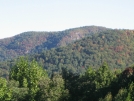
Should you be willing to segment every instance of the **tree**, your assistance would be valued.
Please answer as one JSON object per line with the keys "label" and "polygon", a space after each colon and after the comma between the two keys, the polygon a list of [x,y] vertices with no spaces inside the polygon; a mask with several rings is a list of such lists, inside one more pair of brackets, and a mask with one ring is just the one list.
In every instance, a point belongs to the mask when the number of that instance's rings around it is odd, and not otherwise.
{"label": "tree", "polygon": [[27,83],[28,74],[29,66],[28,60],[23,57],[21,57],[11,69],[10,72],[9,77],[10,81],[11,79],[15,80],[19,82],[19,87],[27,87],[28,83],[27,85],[28,81]]}
{"label": "tree", "polygon": [[130,96],[128,93],[128,90],[126,89],[122,89],[124,88],[120,89],[117,95],[115,96],[114,101],[131,101]]}
{"label": "tree", "polygon": [[11,100],[11,95],[12,97],[11,90],[7,87],[7,83],[6,79],[0,77],[0,101],[7,101]]}
{"label": "tree", "polygon": [[68,95],[68,91],[69,90],[65,89],[64,84],[64,80],[61,78],[63,77],[58,74],[54,74],[56,75],[53,75],[51,79],[48,78],[44,78],[40,79],[39,84],[40,91],[39,89],[36,96],[36,101],[68,101],[69,93]]}
{"label": "tree", "polygon": [[12,95],[11,101],[25,101],[28,99],[26,98],[28,94],[28,88],[25,87],[21,88],[17,87],[19,86],[19,82],[18,82],[14,80],[10,80],[8,83],[8,87],[11,89]]}
{"label": "tree", "polygon": [[35,96],[37,91],[39,90],[38,86],[38,82],[40,78],[47,75],[45,70],[42,70],[44,69],[40,67],[37,62],[33,60],[34,61],[30,62],[26,59],[27,58],[21,57],[18,61],[12,68],[10,72],[10,80],[12,79],[17,81],[19,82],[19,86],[20,88],[24,87],[28,87],[29,99],[30,101],[33,100]]}
{"label": "tree", "polygon": [[[108,93],[105,97],[104,99],[100,98],[99,101],[112,101],[112,94],[110,93]],[[117,101],[117,100],[116,99],[116,101]]]}

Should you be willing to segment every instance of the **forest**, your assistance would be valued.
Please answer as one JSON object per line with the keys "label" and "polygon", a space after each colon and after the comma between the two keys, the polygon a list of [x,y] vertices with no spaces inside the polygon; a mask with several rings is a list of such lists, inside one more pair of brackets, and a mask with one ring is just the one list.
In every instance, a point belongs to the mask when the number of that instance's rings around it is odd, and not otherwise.
{"label": "forest", "polygon": [[0,40],[0,95],[0,101],[134,101],[133,95],[134,85],[133,80],[134,82],[134,30],[128,30],[110,29],[102,27],[90,26],[91,27],[86,26],[84,27],[76,28],[63,31],[55,32],[26,32],[19,35],[13,37]]}
{"label": "forest", "polygon": [[[34,51],[34,49],[29,52],[31,53],[23,54],[23,55],[31,58],[31,60],[34,59],[45,69],[47,70],[49,76],[54,72],[61,72],[63,68],[67,68],[67,70],[72,72],[74,73],[83,74],[87,69],[90,66],[97,68],[104,62],[105,62],[109,65],[111,70],[117,69],[119,68],[123,69],[132,65],[133,65],[134,57],[134,46],[133,48],[134,42],[134,31],[132,30],[118,30],[108,29],[110,30],[103,31],[95,34],[95,33],[91,35],[75,41],[62,46],[58,46],[54,48],[46,49],[46,45],[38,46]],[[15,57],[11,59],[6,59],[5,61],[1,61],[0,63],[0,67],[1,73],[0,71],[0,76],[8,76],[9,74],[8,72],[10,68],[15,62],[18,56],[22,55],[17,55],[17,57]],[[47,45],[51,46],[50,44]]]}
{"label": "forest", "polygon": [[53,72],[53,74],[49,78],[47,71],[40,66],[35,60],[30,61],[26,58],[22,57],[20,57],[15,64],[10,70],[9,74],[9,78],[6,79],[2,77],[0,77],[0,101],[134,101],[134,82],[133,84],[134,78],[134,66],[129,67],[123,70],[119,69],[117,70],[111,71],[108,65],[104,62],[98,69],[94,69],[93,67],[89,67],[84,74],[78,74],[70,72],[65,68],[62,69],[62,72],[58,73],[59,72]]}
{"label": "forest", "polygon": [[48,50],[52,48],[55,48],[61,46],[65,46],[70,43],[75,42],[73,41],[79,40],[90,35],[101,32],[109,29],[104,27],[90,26],[84,26],[86,27],[74,28],[62,31],[52,32],[40,32],[32,31],[24,32],[12,37],[3,39],[0,39],[0,61],[11,60],[9,59],[15,58],[19,56],[20,56],[33,53],[40,53],[44,50]]}
{"label": "forest", "polygon": [[31,57],[33,56],[33,59],[35,59],[41,63],[45,69],[47,69],[50,74],[51,74],[52,71],[61,71],[63,67],[68,69],[68,71],[71,71],[75,73],[84,73],[86,69],[90,66],[96,68],[100,66],[103,62],[107,62],[107,63],[110,67],[110,69],[114,70],[112,69],[124,68],[129,67],[132,63],[133,65],[134,57],[134,46],[133,48],[134,42],[134,32],[127,31],[109,30],[108,31],[102,32],[98,34],[95,34],[86,38],[84,38],[81,40],[75,41],[75,42],[68,45],[69,46],[60,47],[52,49],[45,51],[40,54],[32,55]]}

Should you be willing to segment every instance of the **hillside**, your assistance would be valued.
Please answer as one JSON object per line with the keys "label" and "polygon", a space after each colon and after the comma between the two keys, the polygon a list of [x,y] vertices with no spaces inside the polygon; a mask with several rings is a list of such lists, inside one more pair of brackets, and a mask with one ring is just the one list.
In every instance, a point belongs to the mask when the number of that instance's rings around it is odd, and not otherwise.
{"label": "hillside", "polygon": [[33,53],[39,53],[45,50],[50,50],[48,49],[55,48],[61,46],[65,46],[70,43],[88,36],[92,34],[98,33],[103,31],[107,30],[107,28],[94,26],[87,26],[83,27],[70,29],[64,31],[50,32],[37,32],[31,31],[22,33],[10,38],[0,39],[0,61],[10,59],[15,58],[19,56]]}
{"label": "hillside", "polygon": [[[28,54],[30,59],[36,59],[39,63],[42,66],[47,70],[49,75],[56,71],[57,72],[61,72],[63,68],[67,68],[67,70],[71,72],[81,74],[79,73],[84,73],[89,66],[95,68],[99,67],[103,62],[107,62],[111,69],[125,68],[131,65],[133,65],[134,57],[134,31],[132,30],[121,30],[100,28],[101,30],[100,29],[99,31],[99,27],[84,27],[80,28],[72,29],[61,32],[56,32],[53,35],[49,33],[44,34],[40,33],[32,34],[34,33],[28,34],[24,33],[19,35],[20,36],[14,36],[17,37],[21,36],[20,39],[18,38],[12,42],[19,42],[16,40],[24,39],[20,42],[28,42],[32,40],[30,44],[26,43],[24,44],[18,45],[19,48],[14,48],[14,50],[9,48],[11,50],[17,54],[16,56],[27,54],[27,56]],[[70,39],[72,38],[68,36],[72,34],[69,33],[74,33],[74,31],[85,31],[85,28],[86,29],[90,28],[97,28],[97,33],[95,29],[94,30],[92,29],[91,33],[85,34],[84,35],[85,38],[80,39],[75,41]],[[0,65],[1,71],[0,75],[8,75],[8,71],[14,62],[14,60],[10,61],[1,62]],[[22,51],[26,48],[29,52],[20,54],[18,55],[16,50]],[[32,36],[38,36],[39,39],[40,37],[40,43],[37,43],[36,39],[32,38]],[[47,37],[43,39],[41,44],[41,38],[43,38],[43,36],[48,36],[46,35],[51,36],[55,35],[55,37]],[[57,40],[60,39],[61,38],[60,34],[62,34],[62,40]],[[22,38],[22,36],[28,36],[30,37]],[[11,59],[11,52],[10,54],[8,53]],[[12,45],[8,43],[7,43],[7,45]],[[55,41],[54,39],[58,38]],[[57,47],[58,48],[53,48],[53,47]],[[75,35],[77,34],[73,34],[71,35]],[[17,45],[13,44],[13,45],[17,46]],[[27,41],[23,41],[26,40],[27,38]],[[45,41],[44,43],[42,42]],[[31,45],[33,44],[34,46]],[[23,47],[26,46],[28,47]]]}
{"label": "hillside", "polygon": [[47,69],[50,74],[55,71],[60,71],[61,73],[62,68],[67,68],[67,70],[76,73],[83,73],[89,66],[95,68],[100,66],[103,62],[107,62],[111,69],[125,68],[133,64],[134,58],[134,31],[132,30],[108,30],[100,33],[94,34],[93,35],[86,38],[84,38],[81,40],[79,40],[65,47],[61,47],[49,50],[50,51],[45,51],[41,54],[38,54],[32,57],[35,58],[43,65],[45,69]]}

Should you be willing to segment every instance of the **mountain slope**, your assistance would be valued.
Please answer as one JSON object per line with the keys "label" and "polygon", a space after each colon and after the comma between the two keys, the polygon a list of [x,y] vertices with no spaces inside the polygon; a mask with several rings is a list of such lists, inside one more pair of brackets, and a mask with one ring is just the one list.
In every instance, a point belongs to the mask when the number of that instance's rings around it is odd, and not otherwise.
{"label": "mountain slope", "polygon": [[28,54],[29,53],[39,53],[43,51],[44,50],[53,48],[61,46],[66,46],[67,44],[83,38],[95,33],[98,33],[107,30],[107,28],[94,26],[86,26],[84,27],[76,28],[63,31],[53,32],[35,32],[33,31],[29,32],[25,32],[10,38],[1,39],[0,42],[0,60],[4,60],[14,58],[19,56]]}
{"label": "mountain slope", "polygon": [[36,58],[43,66],[44,64],[44,68],[48,70],[50,74],[54,71],[61,71],[63,67],[64,68],[67,68],[69,72],[70,71],[80,73],[84,72],[89,66],[93,67],[95,68],[101,66],[103,62],[107,62],[111,69],[113,69],[120,68],[120,67],[124,68],[130,65],[131,64],[133,64],[134,58],[134,31],[130,30],[108,30],[103,32],[95,34],[86,38],[84,38],[73,43],[74,44],[69,44],[69,45],[65,47],[61,47],[54,49],[49,50],[51,51],[45,51],[41,54],[37,54],[32,58]]}
{"label": "mountain slope", "polygon": [[[27,53],[31,59],[36,59],[39,63],[41,65],[48,71],[49,75],[56,71],[57,72],[61,72],[63,68],[67,68],[67,70],[76,73],[84,73],[86,69],[90,66],[94,68],[99,67],[103,62],[107,62],[111,69],[123,68],[127,67],[131,64],[133,64],[134,58],[134,31],[132,30],[117,30],[107,29],[104,31],[102,31],[95,34],[89,34],[85,35],[85,37],[80,40],[76,40],[76,41],[70,39],[70,44],[66,43],[66,46],[57,44],[58,41],[58,43],[63,42],[64,44],[65,40],[65,38],[64,40],[66,34],[61,33],[63,34],[62,40],[64,41],[59,40],[57,41],[53,41],[50,37],[48,38],[46,43],[45,42],[41,45],[38,45],[33,48],[29,52],[32,54]],[[11,66],[12,68],[12,63],[14,63],[14,59],[13,61],[3,62],[0,65],[1,71],[4,71],[5,74],[7,74],[7,70],[9,70]],[[54,45],[53,47],[58,47],[56,48],[52,48],[52,47],[48,48],[51,50],[46,49],[47,44],[45,44],[49,42],[48,46]],[[39,49],[45,51],[39,52]],[[55,34],[53,35],[49,34],[52,36],[57,35]],[[57,39],[59,38],[60,39],[61,37],[58,36]],[[72,30],[66,30],[72,32]],[[54,42],[56,44],[51,44]],[[0,74],[1,75],[3,75],[3,73]],[[73,31],[76,30],[75,28]],[[52,38],[55,39],[55,38],[56,37]]]}

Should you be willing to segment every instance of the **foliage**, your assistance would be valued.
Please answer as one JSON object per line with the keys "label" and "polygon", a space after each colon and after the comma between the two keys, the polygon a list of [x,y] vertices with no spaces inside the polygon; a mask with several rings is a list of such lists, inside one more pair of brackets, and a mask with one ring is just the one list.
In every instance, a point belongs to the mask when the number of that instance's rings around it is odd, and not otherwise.
{"label": "foliage", "polygon": [[69,43],[74,42],[76,40],[80,39],[84,37],[86,37],[91,34],[92,34],[106,30],[107,30],[106,28],[94,26],[86,26],[84,27],[76,28],[63,31],[53,32],[38,32],[32,31],[21,33],[15,36],[10,38],[0,39],[0,61],[3,60],[5,60],[17,57],[19,56],[28,54],[32,52],[33,53],[39,53],[45,50],[53,48],[60,46],[64,46],[68,44]]}
{"label": "foliage", "polygon": [[[133,95],[134,89],[134,85],[133,80],[134,82],[133,76],[134,78],[134,73],[132,70],[131,72],[131,76],[129,73],[125,73],[124,75],[124,71],[126,72],[127,69],[121,72],[118,72],[117,70],[113,72],[109,69],[107,64],[105,63],[97,69],[97,70],[91,67],[87,69],[87,70],[84,75],[78,76],[76,74],[68,73],[68,71],[66,70],[63,71],[63,77],[65,81],[66,85],[65,87],[69,90],[70,97],[69,101],[132,101],[134,100]],[[129,67],[132,68],[133,70],[133,67]]]}
{"label": "foliage", "polygon": [[30,99],[35,99],[32,97],[34,97],[36,93],[39,89],[38,86],[38,82],[41,77],[46,76],[46,74],[44,70],[36,63],[38,62],[33,61],[29,63],[28,60],[22,57],[23,58],[20,58],[18,62],[14,65],[15,66],[11,68],[10,75],[10,79],[13,80],[11,79],[18,81],[19,83],[19,87],[21,88],[26,87],[30,90],[28,90]]}
{"label": "foliage", "polygon": [[37,94],[36,101],[44,101],[45,98],[45,101],[65,101],[67,100],[69,96],[68,94],[68,90],[66,89],[65,89],[64,85],[64,81],[60,75],[57,74],[55,75],[50,79],[48,78],[42,78],[39,83],[39,87],[40,89]]}
{"label": "foliage", "polygon": [[[106,63],[105,63],[97,70],[95,70],[90,67],[86,72],[85,75],[81,76],[78,81],[79,81],[80,84],[77,86],[80,88],[75,89],[79,91],[76,91],[80,93],[78,95],[82,97],[80,99],[79,97],[79,101],[81,99],[82,101],[85,100],[89,100],[93,99],[91,100],[96,101],[99,99],[97,98],[104,97],[107,93],[107,92],[109,89],[109,87],[111,83],[114,79],[114,76],[112,72],[111,73]],[[85,95],[86,96],[81,96],[81,95]]]}
{"label": "foliage", "polygon": [[[65,47],[60,47],[53,49],[47,50],[40,54],[33,55],[29,56],[32,57],[43,64],[45,69],[48,70],[49,75],[51,75],[53,71],[56,71],[61,72],[62,70],[62,68],[66,68],[70,71],[74,72],[75,73],[84,73],[88,67],[89,66],[93,67],[94,68],[98,67],[104,63],[102,62],[107,62],[111,70],[115,70],[119,68],[123,68],[123,69],[129,66],[129,64],[133,64],[133,55],[132,55],[134,51],[133,44],[133,38],[134,36],[133,31],[119,30],[108,30],[103,32],[95,34],[94,34],[86,38],[84,38],[81,40],[76,41],[73,43]],[[127,36],[127,40],[126,38]]]}
{"label": "foliage", "polygon": [[[0,76],[4,76],[4,77],[9,75],[8,72],[10,68],[14,61],[14,58],[18,58],[17,57],[31,54],[33,55],[42,53],[44,51],[49,50],[53,48],[64,46],[68,45],[69,43],[73,43],[74,41],[79,40],[83,38],[87,37],[96,33],[99,33],[108,30],[107,28],[94,26],[85,26],[83,27],[75,28],[62,31],[54,32],[38,32],[32,31],[21,33],[20,34],[10,38],[0,39],[0,68],[2,68],[2,72],[0,75]],[[59,64],[61,66],[59,66],[61,69],[62,63],[59,63],[59,60],[55,60],[55,63],[57,63],[53,65],[55,65]],[[78,60],[74,61],[75,66],[78,65]],[[67,59],[66,58],[66,63],[70,63],[71,62]],[[71,63],[69,67],[70,69],[72,68],[72,64]],[[79,71],[84,71],[81,69],[79,69]],[[83,64],[81,61],[81,65]],[[54,64],[50,64],[51,66]],[[52,72],[48,73],[51,74],[51,73]],[[45,59],[40,59],[43,60]],[[51,71],[50,69],[49,71]]]}
{"label": "foliage", "polygon": [[[16,57],[20,55],[24,55],[28,52],[32,53],[28,58],[22,57],[15,61],[16,60],[1,61],[0,66],[0,76],[5,78],[0,78],[0,100],[4,101],[8,100],[13,101],[133,101],[134,99],[134,66],[129,64],[133,64],[134,59],[133,56],[134,49],[133,45],[134,31],[130,30],[116,30],[101,28],[97,27],[88,28],[90,27],[83,27],[81,28],[72,29],[60,32],[40,32],[39,37],[36,33],[32,32],[28,34],[29,32],[21,34],[17,36],[18,40],[14,40],[11,38],[8,40],[0,41],[1,46],[0,51],[0,55],[3,59],[2,60],[13,57]],[[23,39],[26,35],[27,37],[25,40]],[[35,40],[34,42],[29,40]],[[18,41],[23,43],[17,43]],[[59,47],[63,45],[65,47]],[[53,48],[57,46],[59,48]],[[10,70],[10,73],[6,72]],[[70,44],[69,42],[74,42]],[[40,40],[38,43],[38,39]],[[4,57],[7,56],[7,58]]]}
{"label": "foliage", "polygon": [[[10,49],[16,53],[16,56],[12,56],[15,57],[21,55],[29,55],[29,57],[35,59],[47,70],[49,75],[51,75],[53,71],[60,72],[62,71],[62,68],[66,68],[70,71],[81,74],[85,72],[89,65],[90,66],[95,68],[100,66],[103,62],[107,62],[110,68],[110,69],[115,70],[119,68],[125,68],[129,66],[129,64],[133,64],[134,58],[133,56],[134,52],[133,44],[134,32],[133,30],[123,30],[109,29],[101,27],[89,26],[91,27],[84,27],[67,30],[59,32],[41,32],[38,35],[34,32],[29,32],[21,34],[17,36],[20,41],[19,43],[24,42],[26,44],[21,44],[15,49]],[[13,62],[10,63],[9,59],[7,63],[2,61],[0,68],[2,68],[2,71],[1,76],[8,76],[8,72],[7,72],[11,66]],[[10,53],[5,57],[8,58],[8,56],[12,55],[12,53]],[[10,42],[5,41],[6,44],[9,44]],[[25,42],[22,41],[26,38]],[[2,45],[4,44],[5,45],[2,40]],[[18,40],[14,40],[12,41],[16,41]],[[38,44],[38,40],[40,40],[39,42]],[[3,49],[2,52],[4,52]],[[1,54],[4,55],[4,53]]]}
{"label": "foliage", "polygon": [[11,90],[7,87],[7,83],[6,79],[2,78],[0,78],[0,101],[9,101],[11,99],[12,93],[11,95]]}
{"label": "foliage", "polygon": [[10,77],[8,82],[5,78],[0,78],[0,101],[52,101],[133,101],[134,99],[134,82],[134,66],[127,68],[121,72],[117,70],[116,71],[112,71],[105,61],[98,69],[94,69],[93,67],[89,67],[84,74],[79,74],[72,71],[70,71],[66,68],[62,68],[62,71],[60,75],[58,72],[53,72],[50,78],[47,74],[46,71],[42,69],[36,61],[30,61],[23,57],[21,57],[15,64],[10,71]]}
{"label": "foliage", "polygon": [[36,61],[31,61],[31,62],[26,59],[27,58],[21,57],[11,69],[10,72],[10,80],[8,84],[8,87],[11,89],[12,93],[12,101],[26,101],[24,100],[31,101],[63,101],[67,100],[69,96],[68,94],[68,90],[64,88],[64,81],[60,75],[58,74],[53,75],[51,79],[49,78],[48,77],[46,71],[41,68]]}

